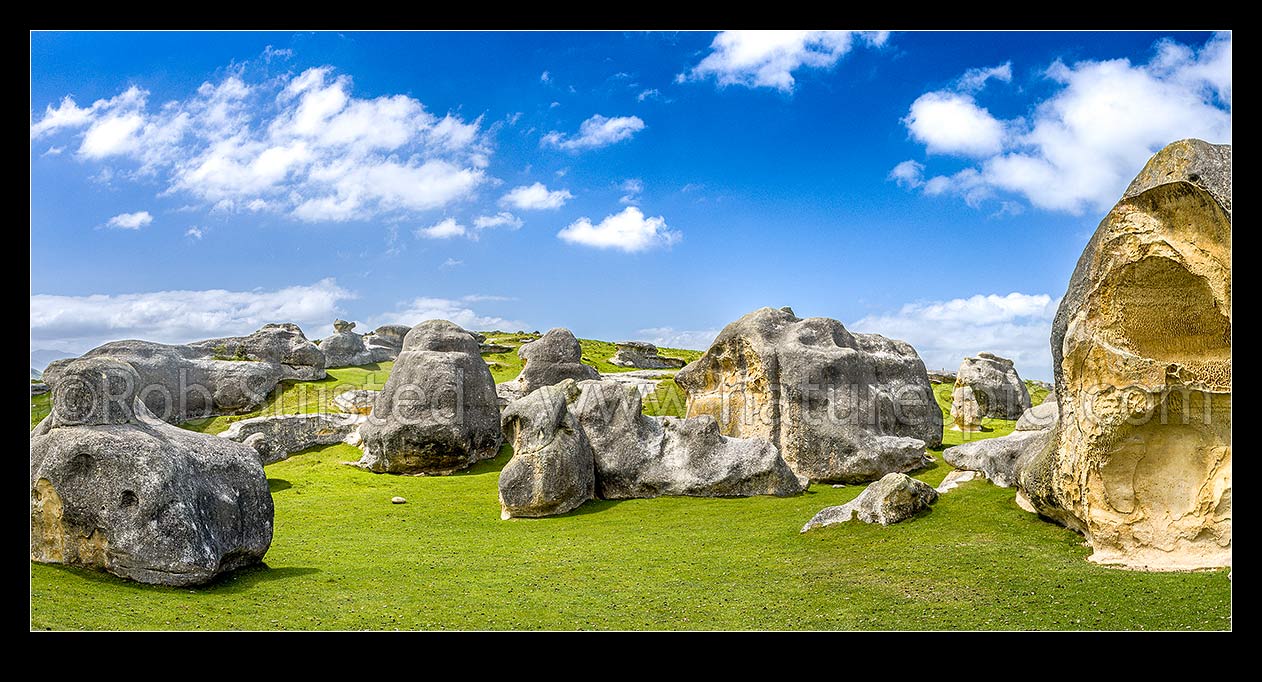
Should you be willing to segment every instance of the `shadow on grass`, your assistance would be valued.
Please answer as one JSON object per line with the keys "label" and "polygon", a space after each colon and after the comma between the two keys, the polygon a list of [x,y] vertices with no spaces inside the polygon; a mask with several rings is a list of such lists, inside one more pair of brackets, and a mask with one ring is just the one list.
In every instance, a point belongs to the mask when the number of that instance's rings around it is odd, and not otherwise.
{"label": "shadow on grass", "polygon": [[284,479],[274,478],[268,478],[269,490],[272,493],[292,488],[292,484],[288,481]]}
{"label": "shadow on grass", "polygon": [[320,569],[312,567],[287,566],[272,568],[265,563],[258,565],[244,568],[231,572],[202,587],[213,589],[218,592],[231,593],[242,592],[262,583],[300,577],[320,573]]}
{"label": "shadow on grass", "polygon": [[[258,565],[242,568],[220,576],[206,584],[187,586],[171,586],[142,583],[124,578],[105,572],[78,566],[59,564],[38,564],[94,583],[107,584],[136,593],[169,592],[194,592],[202,590],[210,590],[222,592],[239,592],[260,583],[308,575],[320,572],[316,567],[286,567],[272,568],[264,563]],[[33,561],[31,566],[38,565]]]}

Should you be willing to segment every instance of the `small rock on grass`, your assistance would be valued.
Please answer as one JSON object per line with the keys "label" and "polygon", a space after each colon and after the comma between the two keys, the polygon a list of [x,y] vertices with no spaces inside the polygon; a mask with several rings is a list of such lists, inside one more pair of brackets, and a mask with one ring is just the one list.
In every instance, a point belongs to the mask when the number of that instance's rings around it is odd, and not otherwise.
{"label": "small rock on grass", "polygon": [[408,501],[403,497],[399,496],[395,496],[391,498],[391,504],[404,504]]}

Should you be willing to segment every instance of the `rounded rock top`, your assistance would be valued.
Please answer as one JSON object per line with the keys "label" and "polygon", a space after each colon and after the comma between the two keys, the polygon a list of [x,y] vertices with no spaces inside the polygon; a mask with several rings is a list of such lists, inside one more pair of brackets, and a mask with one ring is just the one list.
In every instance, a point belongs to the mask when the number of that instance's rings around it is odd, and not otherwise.
{"label": "rounded rock top", "polygon": [[406,498],[399,496],[395,496],[391,498],[391,504],[404,504],[407,502]]}

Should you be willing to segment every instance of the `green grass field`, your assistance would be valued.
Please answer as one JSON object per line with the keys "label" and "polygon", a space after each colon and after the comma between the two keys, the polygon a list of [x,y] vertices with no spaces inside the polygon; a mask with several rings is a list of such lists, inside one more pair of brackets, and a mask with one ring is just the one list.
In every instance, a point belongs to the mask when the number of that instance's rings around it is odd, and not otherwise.
{"label": "green grass field", "polygon": [[[823,507],[852,500],[863,487],[815,485],[801,497],[729,499],[670,498],[589,502],[570,514],[546,519],[500,521],[496,479],[510,449],[464,473],[446,477],[408,477],[373,474],[340,464],[360,457],[357,449],[340,445],[314,449],[266,468],[276,504],[275,537],[264,566],[237,572],[208,587],[181,589],[145,586],[84,569],[32,564],[31,624],[35,629],[595,629],[1226,629],[1231,627],[1228,571],[1146,574],[1091,565],[1081,536],[1017,509],[1013,492],[979,480],[957,488],[915,519],[888,528],[853,522],[799,535],[801,525]],[[272,401],[282,409],[312,409],[326,399],[290,384]],[[330,380],[380,385],[389,367],[334,370]],[[935,465],[913,475],[935,486],[950,469],[937,454]],[[1013,423],[988,419],[989,438],[1011,431]],[[645,411],[668,402],[666,380]],[[228,422],[211,420],[198,428],[219,431]],[[409,504],[391,505],[393,495],[405,496]],[[948,444],[962,435],[947,431]]]}

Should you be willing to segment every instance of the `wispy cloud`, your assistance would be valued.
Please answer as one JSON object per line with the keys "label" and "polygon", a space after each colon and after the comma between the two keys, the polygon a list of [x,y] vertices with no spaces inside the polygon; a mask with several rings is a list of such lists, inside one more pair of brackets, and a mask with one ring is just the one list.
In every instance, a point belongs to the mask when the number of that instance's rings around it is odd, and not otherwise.
{"label": "wispy cloud", "polygon": [[147,211],[140,211],[132,213],[125,213],[113,216],[107,221],[106,225],[112,228],[132,230],[137,230],[152,223],[154,219],[152,215]]}
{"label": "wispy cloud", "polygon": [[558,209],[574,196],[567,189],[551,190],[541,183],[537,182],[530,185],[514,187],[500,199],[500,204],[508,206],[521,210],[543,210]]}
{"label": "wispy cloud", "polygon": [[598,148],[614,144],[628,139],[646,127],[644,121],[636,116],[606,117],[597,113],[581,123],[577,135],[569,135],[556,131],[549,132],[541,140],[542,145],[555,147],[572,151]]}
{"label": "wispy cloud", "polygon": [[720,86],[739,85],[752,88],[765,87],[791,93],[796,82],[793,73],[802,68],[831,68],[857,45],[881,46],[888,40],[888,31],[820,31],[744,30],[720,32],[713,40],[710,53],[687,74],[680,74],[677,81],[698,80],[714,77]]}

